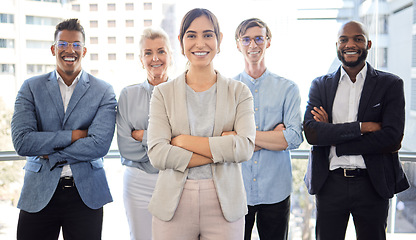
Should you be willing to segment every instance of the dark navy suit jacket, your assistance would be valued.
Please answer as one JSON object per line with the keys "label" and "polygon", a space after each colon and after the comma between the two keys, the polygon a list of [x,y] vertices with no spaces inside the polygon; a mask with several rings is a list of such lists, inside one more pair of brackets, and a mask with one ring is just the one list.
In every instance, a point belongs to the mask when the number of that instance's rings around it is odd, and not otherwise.
{"label": "dark navy suit jacket", "polygon": [[[395,194],[408,188],[409,184],[401,166],[397,152],[400,148],[404,130],[405,114],[405,103],[402,79],[392,74],[376,70],[367,63],[368,67],[359,105],[357,122],[338,124],[332,124],[332,108],[340,77],[341,67],[334,73],[316,78],[311,85],[308,102],[304,118],[304,130],[307,141],[312,145],[305,181],[310,194],[315,194],[319,192],[326,180],[329,172],[329,154],[331,145],[336,145],[336,155],[362,155],[371,181],[378,194],[385,199],[391,198]],[[359,122],[382,122],[382,129],[373,133],[361,134]],[[312,108],[322,106],[328,114],[329,123],[315,121],[311,112]]]}

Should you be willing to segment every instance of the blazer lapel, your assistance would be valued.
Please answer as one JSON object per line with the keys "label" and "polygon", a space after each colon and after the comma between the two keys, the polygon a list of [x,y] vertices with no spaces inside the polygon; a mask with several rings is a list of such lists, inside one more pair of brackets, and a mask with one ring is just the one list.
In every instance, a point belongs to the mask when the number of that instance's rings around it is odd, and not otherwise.
{"label": "blazer lapel", "polygon": [[53,72],[51,72],[45,84],[48,92],[57,111],[60,121],[62,122],[64,118],[64,109],[62,97],[61,95],[59,86],[55,72],[54,70]]}
{"label": "blazer lapel", "polygon": [[[174,111],[175,117],[171,118],[175,120],[178,127],[181,131],[180,133],[182,134],[190,135],[190,129],[188,115],[187,111],[186,90],[186,83],[185,76],[186,72],[180,76],[176,81],[175,79],[174,88],[174,99],[175,109]],[[178,135],[179,133],[173,133],[174,135]]]}
{"label": "blazer lapel", "polygon": [[80,77],[79,81],[76,86],[69,102],[67,109],[65,113],[65,116],[63,124],[65,124],[66,121],[72,112],[79,101],[86,92],[90,86],[89,81],[88,74],[84,72],[83,72]]}
{"label": "blazer lapel", "polygon": [[376,87],[377,82],[375,78],[377,74],[371,66],[367,63],[367,74],[362,91],[359,105],[358,114],[358,121],[362,121],[364,116],[365,111],[367,108],[369,101],[371,98],[373,92]]}
{"label": "blazer lapel", "polygon": [[227,81],[218,71],[217,74],[217,88],[216,105],[215,116],[214,129],[213,136],[221,136],[223,130],[224,122],[224,116],[227,116],[227,109],[225,106],[226,102],[227,104],[228,92]]}

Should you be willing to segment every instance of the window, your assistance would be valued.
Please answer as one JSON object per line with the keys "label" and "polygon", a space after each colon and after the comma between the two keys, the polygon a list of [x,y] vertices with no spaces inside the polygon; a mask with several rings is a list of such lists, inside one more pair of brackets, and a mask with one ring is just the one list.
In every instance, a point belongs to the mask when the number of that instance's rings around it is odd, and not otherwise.
{"label": "window", "polygon": [[387,63],[388,59],[388,49],[386,48],[379,48],[378,55],[378,66],[383,68],[387,68],[388,67]]}
{"label": "window", "polygon": [[108,56],[108,60],[116,60],[116,54],[114,53],[109,53]]}
{"label": "window", "polygon": [[55,18],[45,17],[31,16],[26,16],[26,24],[35,25],[51,26],[55,26],[63,19]]}
{"label": "window", "polygon": [[98,11],[98,4],[90,4],[89,7],[90,7],[90,11]]}
{"label": "window", "polygon": [[126,27],[134,27],[134,20],[126,20]]}
{"label": "window", "polygon": [[14,23],[14,15],[12,14],[6,14],[0,13],[0,23]]}
{"label": "window", "polygon": [[126,38],[126,42],[127,44],[131,44],[134,43],[134,37],[130,36],[127,36]]}
{"label": "window", "polygon": [[91,53],[90,56],[90,60],[94,61],[98,60],[98,53]]}
{"label": "window", "polygon": [[134,53],[126,53],[126,60],[134,60]]}
{"label": "window", "polygon": [[114,20],[108,20],[108,27],[116,27],[116,21]]}
{"label": "window", "polygon": [[75,11],[80,12],[80,4],[73,4],[72,6],[72,10]]}
{"label": "window", "polygon": [[35,64],[27,64],[27,74],[32,75],[42,74],[45,73],[53,71],[55,69],[55,65],[36,64]]}
{"label": "window", "polygon": [[116,37],[108,37],[108,43],[111,44],[115,44],[116,42]]}
{"label": "window", "polygon": [[144,2],[143,5],[143,9],[146,10],[152,10],[152,2]]}
{"label": "window", "polygon": [[90,37],[90,44],[98,44],[98,37]]}
{"label": "window", "polygon": [[125,5],[126,11],[133,11],[134,9],[134,4],[132,3],[126,3]]}
{"label": "window", "polygon": [[0,64],[0,70],[1,70],[0,74],[3,75],[14,75],[15,71],[15,65],[13,64]]}
{"label": "window", "polygon": [[30,40],[26,40],[26,48],[37,49],[46,49],[50,48],[53,43],[52,41],[46,41]]}
{"label": "window", "polygon": [[411,110],[416,111],[416,78],[412,78],[411,81],[411,101],[410,106]]}
{"label": "window", "polygon": [[152,20],[150,19],[145,19],[144,21],[144,25],[145,27],[149,27],[152,26]]}
{"label": "window", "polygon": [[412,47],[413,51],[412,58],[412,67],[415,67],[416,69],[416,52],[415,54],[416,48],[416,34],[412,36]]}
{"label": "window", "polygon": [[0,48],[14,48],[14,39],[0,39]]}
{"label": "window", "polygon": [[98,26],[98,21],[96,20],[91,20],[90,23],[90,27],[93,28],[97,28]]}
{"label": "window", "polygon": [[107,6],[107,10],[110,11],[115,11],[116,9],[116,4],[114,3],[108,3]]}

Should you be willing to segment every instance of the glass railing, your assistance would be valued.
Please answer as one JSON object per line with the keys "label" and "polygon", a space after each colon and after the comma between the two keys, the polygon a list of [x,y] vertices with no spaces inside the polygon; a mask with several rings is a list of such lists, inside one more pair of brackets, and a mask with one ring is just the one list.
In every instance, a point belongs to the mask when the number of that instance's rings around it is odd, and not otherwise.
{"label": "glass railing", "polygon": [[[22,168],[25,163],[24,157],[17,156],[15,152],[12,151],[8,152],[0,152],[0,239],[16,239],[16,229],[19,211],[16,207],[23,181],[24,172]],[[291,198],[292,203],[290,220],[289,237],[290,240],[310,240],[315,239],[314,226],[315,228],[315,208],[314,197],[309,195],[304,184],[303,179],[306,171],[308,151],[304,150],[294,150],[292,154],[293,178],[293,187],[294,191]],[[416,239],[416,194],[416,153],[400,152],[400,158],[411,185],[410,189],[396,195],[391,201],[387,232],[387,240],[405,240]],[[117,150],[109,152],[105,159],[105,167],[110,189],[112,193],[114,201],[104,207],[103,240],[124,239],[129,239],[129,232],[124,210],[122,194],[123,168],[119,160],[119,154]],[[350,220],[346,235],[347,240],[355,239],[355,232],[352,220]],[[252,240],[259,238],[254,228]]]}

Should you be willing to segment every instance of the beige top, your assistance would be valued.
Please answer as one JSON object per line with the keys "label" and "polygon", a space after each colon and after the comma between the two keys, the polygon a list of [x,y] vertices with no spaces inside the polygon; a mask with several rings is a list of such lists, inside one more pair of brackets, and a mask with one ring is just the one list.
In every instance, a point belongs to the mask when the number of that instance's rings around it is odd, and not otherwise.
{"label": "beige top", "polygon": [[[250,91],[245,84],[222,76],[217,71],[217,96],[214,131],[213,137],[209,138],[210,149],[213,156],[212,173],[217,193],[223,214],[226,220],[232,222],[238,220],[247,213],[246,196],[242,179],[240,163],[250,159],[254,150],[256,133],[253,106],[253,99]],[[193,152],[169,144],[172,138],[181,134],[190,135],[186,103],[186,86],[185,73],[172,81],[156,86],[154,90],[150,105],[148,136],[148,155],[153,166],[160,170],[156,186],[151,200],[149,204],[149,211],[155,216],[164,221],[168,221],[172,219],[177,208],[188,173],[187,167]],[[237,135],[220,136],[223,131],[236,131]]]}

